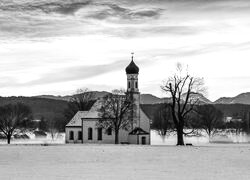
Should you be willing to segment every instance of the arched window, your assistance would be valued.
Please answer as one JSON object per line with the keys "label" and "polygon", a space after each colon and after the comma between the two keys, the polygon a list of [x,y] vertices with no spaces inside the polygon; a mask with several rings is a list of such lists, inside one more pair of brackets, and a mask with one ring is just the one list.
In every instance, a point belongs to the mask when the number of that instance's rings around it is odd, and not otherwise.
{"label": "arched window", "polygon": [[138,88],[138,82],[136,80],[135,87]]}
{"label": "arched window", "polygon": [[92,132],[93,131],[92,128],[88,128],[88,140],[92,140],[93,139]]}
{"label": "arched window", "polygon": [[128,88],[131,88],[131,85],[129,81],[128,84]]}
{"label": "arched window", "polygon": [[97,134],[98,133],[97,135],[98,139],[98,140],[102,140],[102,128],[98,128]]}
{"label": "arched window", "polygon": [[69,133],[69,140],[74,140],[74,133],[75,132],[71,131]]}
{"label": "arched window", "polygon": [[78,140],[82,140],[82,131],[78,131]]}
{"label": "arched window", "polygon": [[112,128],[108,128],[106,131],[107,136],[108,135],[112,135]]}

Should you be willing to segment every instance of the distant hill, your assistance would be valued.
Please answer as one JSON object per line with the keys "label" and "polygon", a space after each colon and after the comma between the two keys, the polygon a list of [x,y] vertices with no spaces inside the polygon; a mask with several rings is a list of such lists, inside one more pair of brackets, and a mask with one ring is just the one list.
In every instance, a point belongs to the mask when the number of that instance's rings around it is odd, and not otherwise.
{"label": "distant hill", "polygon": [[66,101],[51,99],[42,98],[32,97],[21,97],[23,96],[16,97],[12,96],[14,97],[0,97],[0,106],[2,106],[11,103],[19,103],[17,102],[23,103],[31,107],[33,114],[34,119],[41,119],[41,117],[43,117],[47,119],[60,118],[64,119],[64,113],[63,115],[64,109],[68,108],[67,107],[67,103]]}
{"label": "distant hill", "polygon": [[159,98],[153,95],[149,94],[142,94],[141,97],[141,104],[151,104],[160,103],[161,102],[161,98]]}
{"label": "distant hill", "polygon": [[[152,104],[163,103],[169,100],[168,98],[160,98],[150,94],[141,94],[141,104]],[[69,101],[72,97],[74,95],[61,96],[45,95],[41,95],[37,96],[33,96],[36,98],[51,99],[56,100]],[[109,93],[110,92],[104,91],[92,91],[94,95],[94,98],[97,99],[103,97]]]}
{"label": "distant hill", "polygon": [[[33,114],[34,119],[40,119],[43,117],[46,119],[59,119],[63,122],[67,121],[64,115],[64,112],[67,107],[67,101],[73,96],[62,96],[44,95],[40,95],[42,96],[30,97],[0,97],[0,106],[11,103],[15,103],[20,102],[25,104],[31,107]],[[213,104],[224,113],[225,116],[233,116],[236,114],[242,114],[242,112],[250,112],[250,93],[244,93],[232,98],[221,98],[214,102]],[[155,112],[161,103],[170,102],[170,98],[160,98],[150,94],[141,94],[141,106],[146,114],[152,119]],[[95,95],[95,98],[104,97],[108,92],[104,91],[98,92],[100,91],[94,91]],[[212,102],[200,94],[198,97],[204,103],[210,103]]]}
{"label": "distant hill", "polygon": [[[10,103],[22,102],[23,103],[29,105],[32,109],[35,118],[40,119],[42,116],[46,118],[52,118],[57,117],[64,118],[64,111],[67,107],[67,101],[72,97],[71,95],[65,96],[42,95],[41,96],[27,97],[20,96],[18,97],[0,97],[0,106]],[[236,112],[243,108],[244,109],[248,108],[248,106],[240,107],[239,105],[233,106],[235,104],[243,104],[250,105],[250,93],[242,93],[235,97],[227,97],[221,98],[214,102],[213,103],[221,109],[226,112],[229,108],[231,112]],[[170,102],[170,98],[160,98],[151,94],[141,94],[141,104],[151,105],[163,103]],[[99,98],[104,96],[110,92],[103,91],[93,91],[95,95],[94,96],[95,98]],[[210,100],[206,98],[202,95],[198,95],[198,98],[204,103],[212,103]],[[232,106],[224,106],[230,103]],[[227,111],[226,114],[231,114]]]}
{"label": "distant hill", "polygon": [[160,98],[150,94],[141,94],[141,104],[154,104],[165,103],[170,101],[170,98]]}
{"label": "distant hill", "polygon": [[212,102],[202,94],[198,94],[197,93],[196,98],[198,98],[201,103],[206,104],[211,104]]}
{"label": "distant hill", "polygon": [[72,96],[61,96],[47,95],[40,95],[38,96],[32,96],[35,98],[49,99],[56,100],[69,101]]}
{"label": "distant hill", "polygon": [[238,95],[234,97],[224,97],[220,98],[213,103],[216,104],[250,104],[250,92],[246,92],[248,93],[243,93]]}
{"label": "distant hill", "polygon": [[[50,99],[57,100],[68,101],[74,96],[72,95],[62,96],[46,95],[41,95],[37,96],[33,96],[36,98]],[[110,92],[102,91],[92,91],[94,97],[92,98],[97,99],[104,96],[108,94]]]}
{"label": "distant hill", "polygon": [[[71,95],[65,96],[42,95],[41,95],[39,96],[29,97],[25,97],[21,96],[17,97],[13,96],[14,97],[0,97],[0,106],[2,106],[6,104],[13,103],[21,102],[31,107],[31,108],[33,112],[34,119],[41,119],[41,117],[48,119],[61,118],[64,122],[65,118],[64,115],[64,111],[67,107],[67,101],[69,101],[72,97]],[[141,104],[158,104],[168,102],[170,102],[170,98],[160,98],[150,94],[142,94],[141,97]],[[102,91],[93,91],[94,95],[94,98],[99,98],[104,96],[110,92]]]}
{"label": "distant hill", "polygon": [[[213,103],[202,94],[198,93],[199,94],[191,94],[190,96],[190,100],[191,98],[192,102],[198,101],[199,104],[211,104]],[[186,97],[186,93],[184,93],[182,98],[185,99]]]}
{"label": "distant hill", "polygon": [[232,102],[232,98],[226,97],[222,97],[217,100],[213,102],[215,103],[213,104],[231,104]]}

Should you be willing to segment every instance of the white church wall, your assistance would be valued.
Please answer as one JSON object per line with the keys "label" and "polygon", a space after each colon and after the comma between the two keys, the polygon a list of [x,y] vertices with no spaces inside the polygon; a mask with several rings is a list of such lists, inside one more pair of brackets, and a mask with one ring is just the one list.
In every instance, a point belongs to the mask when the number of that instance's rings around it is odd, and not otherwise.
{"label": "white church wall", "polygon": [[[81,131],[82,131],[81,127],[66,127],[65,132],[65,137],[66,143],[81,143],[82,141],[78,139],[78,132]],[[73,134],[74,135],[72,141],[70,138],[70,133],[72,130]]]}
{"label": "white church wall", "polygon": [[[106,129],[102,129],[102,140],[98,140],[98,129],[96,125],[97,121],[98,120],[88,119],[84,119],[83,122],[83,143],[95,143],[104,144],[102,143],[109,144],[114,144],[115,142],[115,135],[113,131],[112,130],[112,134],[110,135],[107,134]],[[128,131],[122,130],[120,130],[119,135],[119,143],[128,142]],[[93,139],[89,140],[88,135],[88,129],[91,128],[92,128],[92,138]]]}
{"label": "white church wall", "polygon": [[137,144],[138,139],[137,141],[137,135],[129,135],[128,140],[129,138],[129,143],[132,144]]}
{"label": "white church wall", "polygon": [[134,109],[134,113],[133,118],[134,116],[134,128],[139,126],[140,116],[140,94],[138,93],[134,93],[133,96],[135,106]]}
{"label": "white church wall", "polygon": [[150,135],[129,135],[128,140],[129,138],[129,143],[132,144],[142,144],[142,137],[145,137],[146,139],[145,144],[148,145],[150,144]]}

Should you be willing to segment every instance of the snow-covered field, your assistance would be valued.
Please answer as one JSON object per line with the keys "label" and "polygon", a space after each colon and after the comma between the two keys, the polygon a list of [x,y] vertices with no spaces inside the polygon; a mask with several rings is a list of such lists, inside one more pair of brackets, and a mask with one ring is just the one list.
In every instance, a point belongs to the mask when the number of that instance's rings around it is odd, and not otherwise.
{"label": "snow-covered field", "polygon": [[165,179],[173,180],[178,179],[189,180],[201,180],[205,179],[226,180],[250,180],[250,144],[219,144],[204,146],[185,147],[167,146],[148,146],[126,145],[79,145],[73,144],[71,145],[52,145],[48,146],[32,145],[0,145],[0,179],[21,179],[26,180],[33,179],[37,180],[44,179],[68,179],[72,180],[79,179],[85,180],[92,179],[108,180],[123,179],[130,180],[147,179],[158,180]]}

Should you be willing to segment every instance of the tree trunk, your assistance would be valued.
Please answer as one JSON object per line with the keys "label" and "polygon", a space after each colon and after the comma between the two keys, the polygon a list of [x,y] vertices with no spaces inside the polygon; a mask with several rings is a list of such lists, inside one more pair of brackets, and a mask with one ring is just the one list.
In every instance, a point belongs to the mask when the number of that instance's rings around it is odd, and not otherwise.
{"label": "tree trunk", "polygon": [[119,142],[119,131],[115,131],[115,144],[118,144]]}
{"label": "tree trunk", "polygon": [[51,134],[52,141],[54,141],[54,133],[52,129]]}
{"label": "tree trunk", "polygon": [[10,144],[11,136],[9,133],[7,136],[7,143]]}
{"label": "tree trunk", "polygon": [[184,144],[183,133],[183,129],[182,128],[178,128],[177,131],[177,146],[181,145],[182,147]]}
{"label": "tree trunk", "polygon": [[211,132],[210,130],[208,134],[209,142],[210,144],[211,138]]}

